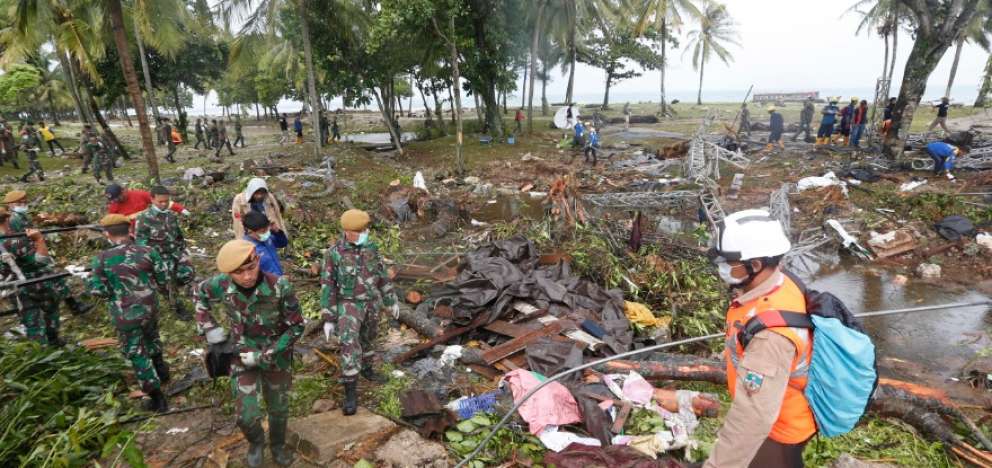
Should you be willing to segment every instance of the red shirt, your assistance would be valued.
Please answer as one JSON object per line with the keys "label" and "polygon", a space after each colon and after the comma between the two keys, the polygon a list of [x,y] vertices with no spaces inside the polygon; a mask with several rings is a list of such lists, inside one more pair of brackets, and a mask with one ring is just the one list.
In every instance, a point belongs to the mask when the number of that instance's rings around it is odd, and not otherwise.
{"label": "red shirt", "polygon": [[[124,193],[124,200],[120,202],[114,201],[108,203],[107,210],[109,214],[121,214],[129,217],[132,215],[143,211],[149,207],[152,201],[152,197],[150,192],[141,190],[126,190]],[[184,206],[176,202],[172,202],[170,206],[170,210],[180,213],[185,210]]]}

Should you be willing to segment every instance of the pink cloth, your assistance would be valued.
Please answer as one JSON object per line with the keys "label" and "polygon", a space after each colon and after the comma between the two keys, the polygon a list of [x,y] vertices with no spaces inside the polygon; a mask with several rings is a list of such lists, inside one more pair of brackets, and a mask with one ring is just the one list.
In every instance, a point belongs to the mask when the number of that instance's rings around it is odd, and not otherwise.
{"label": "pink cloth", "polygon": [[[557,382],[552,382],[537,392],[521,405],[518,410],[521,417],[529,423],[529,429],[532,434],[539,434],[548,425],[564,425],[581,421],[581,416],[577,403],[566,387]],[[509,386],[514,398],[515,403],[519,402],[527,392],[536,387],[541,383],[531,372],[523,369],[517,369],[506,374],[503,379]]]}

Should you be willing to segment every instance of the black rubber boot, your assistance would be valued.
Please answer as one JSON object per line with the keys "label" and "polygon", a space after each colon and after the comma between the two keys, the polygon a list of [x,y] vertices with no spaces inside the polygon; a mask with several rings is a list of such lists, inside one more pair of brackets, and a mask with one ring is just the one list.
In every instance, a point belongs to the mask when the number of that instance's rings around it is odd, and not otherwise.
{"label": "black rubber boot", "polygon": [[82,315],[89,311],[93,308],[93,305],[84,303],[80,301],[74,297],[69,297],[64,300],[65,304],[69,307],[70,311],[73,315]]}
{"label": "black rubber boot", "polygon": [[259,423],[249,431],[244,433],[249,443],[249,447],[246,456],[246,463],[248,467],[253,468],[261,467],[264,459],[264,431],[261,425]]}
{"label": "black rubber boot", "polygon": [[293,450],[286,446],[287,420],[274,420],[270,418],[269,436],[270,448],[273,461],[280,466],[288,466],[292,464],[295,458]]}
{"label": "black rubber boot", "polygon": [[57,330],[48,329],[50,330],[46,330],[46,336],[49,347],[50,346],[58,348],[64,347],[66,343],[60,338]]}
{"label": "black rubber boot", "polygon": [[169,410],[166,398],[161,389],[151,391],[148,395],[151,400],[145,404],[145,410],[152,411],[159,413],[164,413]]}
{"label": "black rubber boot", "polygon": [[161,383],[167,383],[171,381],[171,374],[169,368],[162,355],[156,355],[151,357],[152,358],[155,369]]}
{"label": "black rubber boot", "polygon": [[357,381],[344,381],[345,396],[345,400],[342,406],[342,414],[346,416],[350,416],[355,414],[357,410]]}
{"label": "black rubber boot", "polygon": [[185,322],[189,322],[193,320],[193,314],[186,306],[184,302],[177,300],[174,305],[174,310],[178,319]]}
{"label": "black rubber boot", "polygon": [[364,365],[361,370],[360,375],[367,380],[374,383],[382,384],[386,383],[387,379],[383,376],[375,371],[371,364],[367,365]]}

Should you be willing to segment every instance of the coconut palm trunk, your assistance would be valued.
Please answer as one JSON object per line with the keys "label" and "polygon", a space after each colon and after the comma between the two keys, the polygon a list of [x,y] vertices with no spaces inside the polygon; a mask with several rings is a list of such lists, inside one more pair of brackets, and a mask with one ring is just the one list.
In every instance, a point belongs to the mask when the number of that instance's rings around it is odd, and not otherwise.
{"label": "coconut palm trunk", "polygon": [[992,54],[990,54],[985,64],[983,81],[974,105],[976,107],[985,107],[987,103],[990,92],[992,92]]}
{"label": "coconut palm trunk", "polygon": [[571,104],[573,97],[575,70],[577,59],[577,48],[575,43],[576,37],[576,30],[577,26],[575,20],[570,24],[569,52],[570,68],[565,100],[564,104],[567,105]]}
{"label": "coconut palm trunk", "polygon": [[964,43],[964,39],[963,37],[957,40],[955,53],[951,68],[947,85],[944,96],[949,98],[951,96],[951,92],[956,75],[962,50]]}
{"label": "coconut palm trunk", "polygon": [[[311,124],[315,142],[314,149],[316,156],[320,157],[323,144],[319,135],[319,106],[317,93],[310,32],[306,16],[305,0],[297,0],[298,15],[300,22],[300,29],[303,41],[304,49],[305,61],[307,72],[307,82],[310,106],[311,108]],[[399,139],[395,139],[394,143],[400,154],[402,154],[402,150]]]}
{"label": "coconut palm trunk", "polygon": [[[703,84],[704,73],[705,63],[705,59],[700,62],[700,67],[699,86],[697,94],[697,105],[702,105],[701,97],[701,93]],[[705,57],[705,52],[704,55]]]}
{"label": "coconut palm trunk", "polygon": [[528,93],[528,134],[533,134],[533,107],[534,87],[538,55],[537,52],[541,32],[541,28],[543,20],[543,14],[546,3],[544,0],[539,1],[532,42],[530,56],[530,77]]}
{"label": "coconut palm trunk", "polygon": [[132,62],[125,29],[121,0],[106,0],[113,36],[126,84],[127,91],[132,101],[132,105],[135,110],[139,125],[143,151],[148,165],[148,177],[157,183],[161,183],[152,133],[146,114],[136,71]]}
{"label": "coconut palm trunk", "polygon": [[66,78],[67,83],[73,102],[75,109],[80,120],[84,123],[90,123],[92,120],[88,118],[88,114],[84,111],[84,107],[80,95],[80,90],[70,63],[65,54],[61,49],[56,49],[55,53],[58,58],[60,66]]}
{"label": "coconut palm trunk", "polygon": [[663,20],[661,24],[660,54],[661,62],[659,67],[660,79],[660,114],[663,116],[667,115],[667,101],[665,87],[666,66],[667,66],[666,58],[667,22]]}
{"label": "coconut palm trunk", "polygon": [[148,98],[148,103],[155,121],[159,122],[160,117],[158,111],[154,98],[152,83],[150,76],[150,72],[144,47],[140,34],[137,16],[134,16],[134,31],[136,43],[138,47],[141,66]]}

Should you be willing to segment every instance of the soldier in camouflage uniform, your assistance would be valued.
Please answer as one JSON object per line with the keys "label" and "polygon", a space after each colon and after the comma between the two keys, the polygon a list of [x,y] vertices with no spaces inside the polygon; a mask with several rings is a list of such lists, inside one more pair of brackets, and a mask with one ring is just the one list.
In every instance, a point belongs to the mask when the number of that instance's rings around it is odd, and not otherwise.
{"label": "soldier in camouflage uniform", "polygon": [[113,171],[113,160],[108,150],[95,134],[89,135],[89,140],[86,144],[85,149],[86,154],[90,157],[93,168],[93,174],[97,183],[102,183],[101,179],[101,175],[105,175],[108,181],[114,182]]}
{"label": "soldier in camouflage uniform", "polygon": [[10,126],[5,120],[0,119],[0,166],[3,166],[4,162],[10,161],[15,169],[20,169],[17,155],[18,147],[15,141],[15,138]]}
{"label": "soldier in camouflage uniform", "polygon": [[168,280],[168,267],[154,248],[134,244],[129,236],[130,220],[125,216],[118,214],[108,214],[100,222],[106,236],[113,246],[94,256],[90,264],[91,271],[88,286],[89,294],[107,299],[109,316],[118,333],[123,354],[131,362],[142,391],[151,398],[146,408],[158,412],[168,411],[168,404],[160,385],[170,380],[170,373],[162,354],[162,348],[158,328],[158,302],[154,287],[165,285]]}
{"label": "soldier in camouflage uniform", "polygon": [[353,415],[357,409],[357,377],[359,373],[368,380],[382,381],[372,368],[374,353],[372,345],[377,337],[381,306],[389,307],[395,318],[399,311],[397,299],[383,263],[375,245],[368,241],[368,227],[370,219],[367,213],[359,210],[348,210],[340,217],[345,236],[325,252],[321,274],[321,291],[320,302],[326,338],[336,329],[341,343],[342,383],[345,388],[345,402],[342,406],[343,415]]}
{"label": "soldier in camouflage uniform", "polygon": [[240,115],[237,115],[234,123],[235,137],[235,141],[233,142],[233,146],[237,147],[240,141],[240,147],[243,148],[245,147],[242,125]]}
{"label": "soldier in camouflage uniform", "polygon": [[167,153],[165,156],[166,160],[171,163],[175,163],[174,155],[177,149],[177,146],[172,137],[172,133],[173,127],[169,118],[162,118],[161,136],[164,138],[167,146]]}
{"label": "soldier in camouflage uniform", "polygon": [[169,268],[169,280],[165,292],[173,309],[179,318],[186,321],[191,320],[192,315],[179,298],[178,288],[190,285],[194,277],[194,271],[186,250],[186,242],[176,213],[169,209],[171,200],[169,190],[162,186],[156,186],[151,189],[152,204],[137,216],[135,223],[135,238],[137,245],[155,247]]}
{"label": "soldier in camouflage uniform", "polygon": [[215,159],[221,159],[220,152],[226,146],[231,156],[235,155],[227,133],[226,125],[223,120],[219,124],[217,132],[217,145],[214,156]]}
{"label": "soldier in camouflage uniform", "polygon": [[[15,233],[25,232],[26,230],[34,227],[28,215],[28,201],[26,192],[19,190],[15,190],[5,194],[3,201],[10,213],[10,218],[9,223],[11,230]],[[64,299],[64,301],[74,315],[80,315],[86,313],[94,306],[80,302],[72,295],[65,278],[51,280],[50,286],[57,291],[58,295]]]}
{"label": "soldier in camouflage uniform", "polygon": [[[62,298],[51,280],[23,286],[18,289],[15,299],[21,323],[24,327],[27,338],[45,345],[60,346],[65,345],[58,336],[60,321],[58,306]],[[48,252],[47,246],[41,233],[34,229],[26,229],[27,237],[19,237],[0,241],[0,256],[7,257],[0,264],[0,275],[15,280],[18,269],[26,280],[52,274],[54,263]],[[0,208],[0,235],[15,234],[10,225],[10,213],[4,208]]]}
{"label": "soldier in camouflage uniform", "polygon": [[[236,345],[237,356],[232,363],[231,378],[231,389],[237,400],[237,423],[249,442],[247,461],[250,467],[260,466],[263,460],[264,432],[261,422],[263,416],[260,406],[260,394],[265,401],[268,414],[270,446],[274,462],[285,467],[293,462],[293,453],[284,445],[289,412],[289,393],[292,382],[293,346],[303,333],[304,323],[300,307],[292,287],[285,276],[279,277],[261,272],[259,259],[251,242],[240,239],[227,242],[220,250],[217,257],[219,274],[201,282],[195,289],[197,331],[204,335],[208,343],[216,345],[232,340]],[[231,330],[230,337],[211,314],[212,307],[221,306],[227,314]]]}
{"label": "soldier in camouflage uniform", "polygon": [[27,154],[29,166],[29,171],[20,178],[20,181],[26,183],[28,178],[36,173],[40,181],[45,181],[44,171],[38,160],[38,152],[40,151],[41,141],[31,122],[28,122],[27,126],[21,136],[20,145],[22,149],[24,149]]}
{"label": "soldier in camouflage uniform", "polygon": [[195,134],[196,142],[193,149],[198,149],[202,143],[206,149],[208,144],[204,139],[205,132],[204,131],[204,124],[202,120],[198,118],[195,124]]}
{"label": "soldier in camouflage uniform", "polygon": [[91,140],[91,137],[99,137],[98,133],[94,130],[90,124],[85,124],[80,134],[80,140],[79,147],[83,156],[81,173],[87,173],[89,169],[93,155],[88,148],[88,145]]}
{"label": "soldier in camouflage uniform", "polygon": [[216,119],[212,119],[210,127],[208,129],[208,140],[209,148],[214,149],[218,148],[218,127]]}

